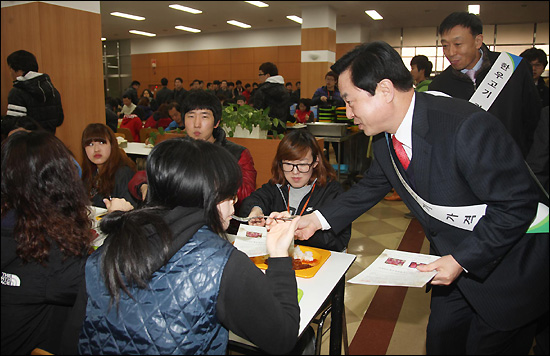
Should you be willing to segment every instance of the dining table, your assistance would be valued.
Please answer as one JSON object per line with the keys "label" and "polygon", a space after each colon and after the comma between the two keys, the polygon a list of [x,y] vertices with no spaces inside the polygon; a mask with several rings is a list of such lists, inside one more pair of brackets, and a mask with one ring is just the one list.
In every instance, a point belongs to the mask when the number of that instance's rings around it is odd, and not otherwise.
{"label": "dining table", "polygon": [[[347,272],[356,258],[356,255],[347,253],[330,251],[330,256],[313,277],[308,278],[296,277],[298,288],[304,292],[299,302],[300,312],[299,338],[302,336],[307,326],[311,324],[314,319],[319,313],[326,302],[331,301],[332,305],[330,330],[330,339],[329,354],[334,355],[340,355],[342,346],[343,316],[344,308],[345,277]],[[250,354],[265,353],[249,341],[237,335],[230,331],[229,338],[228,350],[234,351],[245,354]],[[234,241],[237,236],[228,234],[228,238],[230,242]]]}
{"label": "dining table", "polygon": [[144,156],[148,156],[154,146],[152,145],[139,142],[128,142],[126,147],[123,147],[123,150],[129,155]]}

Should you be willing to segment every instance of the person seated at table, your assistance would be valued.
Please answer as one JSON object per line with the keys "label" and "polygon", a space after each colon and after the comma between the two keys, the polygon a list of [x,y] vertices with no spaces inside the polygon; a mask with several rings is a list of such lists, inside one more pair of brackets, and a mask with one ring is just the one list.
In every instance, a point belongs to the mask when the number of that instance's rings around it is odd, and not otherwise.
{"label": "person seated at table", "polygon": [[141,98],[145,97],[149,99],[149,105],[151,109],[153,112],[157,110],[159,105],[158,105],[157,101],[154,96],[153,92],[149,89],[144,89],[142,93]]}
{"label": "person seated at table", "polygon": [[105,208],[109,210],[131,210],[137,203],[128,190],[128,183],[136,172],[136,165],[118,145],[118,142],[112,130],[104,124],[96,123],[92,123],[87,126],[83,132],[81,142],[83,159],[82,172],[82,180],[86,188],[93,205],[98,207]]}
{"label": "person seated at table", "polygon": [[170,117],[173,121],[168,125],[167,130],[175,130],[179,128],[180,130],[184,130],[185,128],[185,124],[183,120],[183,114],[182,116],[181,106],[178,102],[174,101],[170,103],[169,102],[167,109],[168,113]]}
{"label": "person seated at table", "polygon": [[164,130],[169,126],[172,121],[168,112],[168,104],[163,104],[158,107],[157,111],[154,112],[152,117],[148,118],[144,125],[145,128],[151,127],[157,129],[161,126]]}
{"label": "person seated at table", "polygon": [[[214,94],[202,90],[190,91],[184,100],[180,115],[183,114],[185,130],[188,136],[192,138],[211,142],[221,146],[228,150],[237,160],[242,174],[242,183],[237,193],[238,201],[237,206],[256,189],[256,179],[257,173],[254,167],[253,159],[249,150],[242,146],[227,140],[225,132],[220,126],[222,111],[221,103]],[[141,171],[136,174],[130,183],[128,188],[133,196],[137,199],[142,199],[143,190],[148,189],[141,186],[147,181],[145,173]],[[177,106],[172,106],[176,110]]]}
{"label": "person seated at table", "polygon": [[33,349],[39,348],[55,354],[60,353],[63,341],[62,330],[76,298],[80,282],[84,280],[84,266],[92,240],[91,221],[88,216],[88,198],[73,161],[72,155],[63,143],[54,135],[43,130],[23,131],[14,132],[2,145],[1,156],[2,165],[1,180],[1,243],[2,259],[1,314],[1,344],[2,354],[30,354]]}
{"label": "person seated at table", "polygon": [[[300,215],[313,211],[318,207],[328,204],[344,190],[336,179],[335,171],[323,155],[316,139],[310,132],[304,129],[296,129],[287,133],[278,146],[276,155],[272,163],[272,177],[270,181],[254,192],[242,202],[239,216],[246,216],[251,217],[268,215],[274,212],[286,211],[293,215]],[[318,231],[308,240],[296,240],[295,243],[339,252],[346,249],[351,235],[351,224],[337,235],[332,230]],[[258,226],[266,226],[264,218],[250,220],[248,224]]]}
{"label": "person seated at table", "polygon": [[134,114],[124,115],[124,116],[120,125],[120,128],[126,128],[130,130],[132,137],[125,137],[129,141],[136,142],[140,142],[139,132],[143,127],[143,123],[141,119],[138,115]]}
{"label": "person seated at table", "polygon": [[245,254],[235,248],[227,241],[225,233],[234,210],[233,206],[240,185],[241,173],[236,160],[232,154],[218,145],[186,137],[166,140],[155,146],[148,157],[146,170],[149,181],[149,192],[145,207],[127,212],[113,212],[101,220],[100,227],[107,236],[104,244],[90,256],[86,264],[86,282],[87,300],[78,299],[78,305],[87,305],[78,346],[80,354],[118,353],[139,354],[225,354],[230,330],[269,353],[282,354],[289,352],[297,341],[300,313],[296,295],[297,283],[287,249],[293,239],[296,222],[278,221],[267,234],[267,249],[270,254],[266,274],[259,270]]}
{"label": "person seated at table", "polygon": [[314,122],[315,120],[314,115],[310,108],[310,100],[305,98],[303,98],[299,100],[298,107],[295,112],[294,117],[296,119],[296,123],[304,124],[308,122]]}
{"label": "person seated at table", "polygon": [[141,114],[143,115],[139,117],[142,121],[146,121],[148,118],[152,117],[154,111],[152,109],[150,105],[150,99],[147,97],[141,97],[137,105],[137,108],[141,109]]}

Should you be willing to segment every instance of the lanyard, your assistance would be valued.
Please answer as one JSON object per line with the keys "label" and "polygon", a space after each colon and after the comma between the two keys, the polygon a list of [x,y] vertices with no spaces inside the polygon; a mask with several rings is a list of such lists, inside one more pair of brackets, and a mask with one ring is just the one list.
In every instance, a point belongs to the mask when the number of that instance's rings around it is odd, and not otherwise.
{"label": "lanyard", "polygon": [[[310,193],[310,197],[308,198],[299,215],[302,216],[302,215],[306,208],[308,204],[310,199],[313,194],[316,184],[316,182],[315,182]],[[289,198],[287,204],[287,210],[290,214],[290,208],[289,204],[290,200],[290,183],[288,188]]]}

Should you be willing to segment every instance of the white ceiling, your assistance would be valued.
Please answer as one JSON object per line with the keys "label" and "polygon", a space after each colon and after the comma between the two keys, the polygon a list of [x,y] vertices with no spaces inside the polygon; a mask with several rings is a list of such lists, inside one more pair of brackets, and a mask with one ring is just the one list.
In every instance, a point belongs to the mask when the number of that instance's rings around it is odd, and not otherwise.
{"label": "white ceiling", "polygon": [[[155,33],[157,37],[170,36],[192,36],[196,34],[175,29],[176,24],[199,29],[204,33],[211,33],[233,31],[250,31],[256,29],[294,27],[298,28],[302,25],[286,19],[287,14],[300,16],[304,7],[331,6],[337,13],[337,24],[359,24],[372,30],[405,27],[436,27],[450,13],[456,11],[467,11],[468,4],[481,4],[480,17],[484,24],[540,23],[549,21],[549,1],[477,1],[466,1],[264,1],[270,7],[260,8],[241,1],[100,1],[102,28],[102,36],[108,40],[142,38],[144,37],[127,32],[132,29]],[[178,4],[202,10],[202,14],[195,15],[169,8],[168,4]],[[109,15],[115,11],[146,17],[145,21],[136,21]],[[376,22],[366,15],[365,10],[376,9],[385,19]],[[226,21],[233,19],[252,25],[251,29],[243,29],[227,24]]]}

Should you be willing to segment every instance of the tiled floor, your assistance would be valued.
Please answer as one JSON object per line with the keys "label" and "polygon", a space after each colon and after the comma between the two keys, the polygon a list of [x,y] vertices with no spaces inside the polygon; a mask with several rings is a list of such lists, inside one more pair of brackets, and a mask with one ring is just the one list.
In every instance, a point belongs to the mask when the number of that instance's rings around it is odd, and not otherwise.
{"label": "tiled floor", "polygon": [[[406,230],[411,220],[404,217],[404,213],[409,211],[402,201],[387,201],[383,200],[359,218],[352,224],[352,234],[348,249],[348,253],[354,254],[358,257],[346,275],[346,280],[350,279],[368,267],[384,249],[397,249]],[[425,333],[429,312],[429,294],[425,294],[425,288],[408,288],[398,320],[386,354],[425,354]],[[369,286],[346,283],[345,296],[345,304],[348,338],[350,344],[378,288],[377,286]],[[326,355],[329,349],[329,336],[327,332],[323,338],[321,354]],[[429,253],[429,245],[426,239],[422,246],[421,253]],[[325,325],[325,330],[329,324],[328,319]],[[364,355],[369,351],[365,350]]]}

